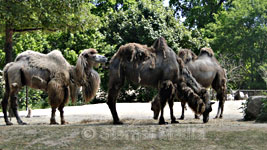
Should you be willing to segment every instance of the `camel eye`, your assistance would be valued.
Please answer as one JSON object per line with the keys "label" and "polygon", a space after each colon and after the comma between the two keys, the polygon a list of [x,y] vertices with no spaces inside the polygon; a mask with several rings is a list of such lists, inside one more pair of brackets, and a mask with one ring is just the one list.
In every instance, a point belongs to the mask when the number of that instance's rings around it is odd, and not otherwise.
{"label": "camel eye", "polygon": [[96,53],[92,51],[92,52],[89,53],[92,55],[94,55]]}
{"label": "camel eye", "polygon": [[84,57],[87,58],[89,57],[88,54],[84,54]]}

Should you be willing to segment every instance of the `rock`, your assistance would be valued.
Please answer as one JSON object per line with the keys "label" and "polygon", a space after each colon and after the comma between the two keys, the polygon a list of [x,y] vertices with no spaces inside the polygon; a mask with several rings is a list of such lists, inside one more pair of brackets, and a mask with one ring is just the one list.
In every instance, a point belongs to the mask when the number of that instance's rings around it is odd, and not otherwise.
{"label": "rock", "polygon": [[263,104],[262,100],[267,98],[267,96],[252,96],[248,98],[248,100],[246,112],[246,117],[248,117],[248,119],[253,120],[255,120],[258,116],[260,114],[262,107],[262,102]]}

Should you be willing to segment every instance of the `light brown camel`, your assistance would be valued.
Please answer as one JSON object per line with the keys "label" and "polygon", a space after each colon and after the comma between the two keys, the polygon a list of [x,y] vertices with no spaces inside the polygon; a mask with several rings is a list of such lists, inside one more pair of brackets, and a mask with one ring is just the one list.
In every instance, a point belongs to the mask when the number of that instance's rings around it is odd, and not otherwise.
{"label": "light brown camel", "polygon": [[99,87],[100,81],[99,74],[92,68],[100,63],[103,63],[107,61],[106,57],[99,55],[95,49],[85,49],[79,56],[76,66],[72,66],[67,62],[59,50],[55,50],[47,54],[43,54],[29,50],[22,53],[16,57],[15,61],[7,64],[4,69],[5,87],[5,92],[3,100],[2,105],[4,116],[5,121],[8,126],[13,124],[8,120],[7,115],[7,111],[8,99],[10,99],[12,109],[17,120],[18,124],[26,124],[21,119],[18,114],[17,109],[17,95],[19,91],[23,86],[27,86],[35,89],[39,89],[47,92],[49,97],[49,102],[51,106],[52,110],[50,124],[58,124],[55,119],[55,114],[57,107],[60,112],[61,124],[65,124],[63,107],[68,101],[69,94],[74,102],[76,98],[77,90],[82,86],[83,96],[86,102],[90,101],[95,95]]}
{"label": "light brown camel", "polygon": [[[210,86],[217,92],[217,96],[216,96],[219,101],[218,111],[216,117],[214,118],[222,118],[223,116],[224,104],[227,97],[227,91],[226,82],[227,80],[226,75],[224,70],[220,65],[216,58],[215,58],[213,50],[210,48],[201,48],[199,56],[196,56],[191,50],[187,49],[182,49],[178,52],[178,56],[183,60],[186,66],[190,71],[199,84],[206,88],[210,87]],[[185,103],[186,102],[182,101],[182,114],[180,118],[180,119],[184,119],[184,113]],[[220,110],[221,112],[219,117],[219,114]]]}
{"label": "light brown camel", "polygon": [[[165,39],[161,37],[155,41],[152,47],[147,47],[146,45],[142,45],[135,43],[131,43],[121,46],[117,52],[112,58],[110,62],[109,81],[109,85],[107,103],[113,117],[113,124],[122,124],[119,119],[116,109],[116,100],[120,90],[126,80],[131,81],[134,83],[144,86],[148,86],[153,87],[159,90],[160,104],[161,114],[159,124],[164,124],[166,123],[163,116],[163,110],[166,103],[168,100],[171,111],[171,123],[178,123],[175,118],[172,111],[173,103],[173,94],[174,90],[180,94],[191,98],[192,105],[188,105],[198,113],[203,114],[205,121],[207,121],[211,106],[210,106],[208,102],[202,100],[192,89],[187,87],[187,90],[185,90],[185,86],[181,72],[182,67],[178,62],[182,62],[171,48],[168,47]],[[196,86],[194,85],[190,85],[191,87]]]}

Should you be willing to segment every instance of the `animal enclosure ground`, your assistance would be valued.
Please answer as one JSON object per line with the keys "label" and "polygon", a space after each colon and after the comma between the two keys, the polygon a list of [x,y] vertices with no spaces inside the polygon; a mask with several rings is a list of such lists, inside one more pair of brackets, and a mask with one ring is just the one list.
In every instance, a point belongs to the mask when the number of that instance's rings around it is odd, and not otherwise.
{"label": "animal enclosure ground", "polygon": [[[33,110],[33,118],[28,118],[22,117],[22,120],[30,124],[23,126],[17,124],[15,118],[11,120],[16,125],[10,126],[5,126],[1,113],[0,120],[0,149],[108,149],[198,149],[266,149],[267,131],[267,124],[257,124],[253,122],[249,122],[237,121],[242,119],[242,114],[240,109],[242,101],[226,101],[224,119],[211,119],[207,124],[203,124],[201,120],[195,120],[193,114],[190,109],[185,112],[185,119],[178,124],[157,125],[158,121],[152,119],[152,114],[149,103],[122,103],[117,104],[118,114],[125,125],[111,125],[112,117],[106,104],[100,104],[69,107],[65,109],[66,115],[65,119],[70,123],[67,125],[49,125],[50,109],[37,110]],[[174,108],[176,117],[181,114],[181,110],[180,103],[175,103]],[[218,102],[214,106],[210,117],[214,117],[216,114]],[[167,106],[165,109],[165,117],[170,123],[169,116],[169,111]],[[25,116],[26,112],[22,111],[19,115]],[[59,121],[59,114],[57,114],[57,121]]]}

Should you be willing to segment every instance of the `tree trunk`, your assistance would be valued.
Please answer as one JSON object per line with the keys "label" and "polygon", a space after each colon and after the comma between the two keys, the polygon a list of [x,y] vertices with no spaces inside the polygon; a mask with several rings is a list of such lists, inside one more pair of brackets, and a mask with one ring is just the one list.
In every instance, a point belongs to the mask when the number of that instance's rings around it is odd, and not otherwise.
{"label": "tree trunk", "polygon": [[6,56],[5,54],[5,59],[6,63],[12,62],[13,60],[12,56],[13,56],[12,52],[13,38],[12,40],[13,34],[13,30],[9,24],[6,24],[6,33],[5,40],[5,44],[4,48],[5,52]]}

